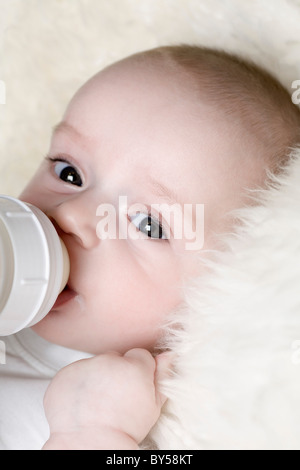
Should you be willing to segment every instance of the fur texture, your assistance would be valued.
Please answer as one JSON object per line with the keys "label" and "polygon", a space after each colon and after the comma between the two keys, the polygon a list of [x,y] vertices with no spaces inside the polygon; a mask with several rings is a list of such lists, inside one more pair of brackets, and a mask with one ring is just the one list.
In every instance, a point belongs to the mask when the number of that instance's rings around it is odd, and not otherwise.
{"label": "fur texture", "polygon": [[293,80],[300,79],[299,51],[300,47],[299,33],[300,11],[300,0],[210,0],[16,0],[0,0],[0,80],[6,81],[7,95],[6,106],[0,105],[0,167],[1,173],[0,192],[17,196],[34,172],[47,151],[52,127],[60,121],[67,103],[81,84],[105,66],[132,53],[161,45],[187,42],[225,48],[251,58],[277,75],[289,90]]}
{"label": "fur texture", "polygon": [[[300,154],[297,150],[287,172],[265,193],[260,194],[260,205],[239,213],[243,224],[227,241],[227,250],[215,255],[208,266],[211,273],[186,288],[186,304],[174,319],[174,325],[166,327],[169,345],[176,355],[176,375],[164,386],[169,400],[161,419],[150,435],[150,440],[160,449],[271,448],[300,448],[300,353],[300,302],[299,297],[300,261],[300,224],[299,220],[300,192]],[[35,170],[47,150],[51,129],[61,118],[67,102],[82,83],[101,68],[129,54],[160,45],[186,42],[221,47],[250,57],[274,73],[290,91],[292,81],[300,78],[300,42],[299,38],[300,2],[295,0],[184,0],[0,0],[0,80],[5,80],[7,93],[5,105],[0,105],[0,192],[17,196]]]}
{"label": "fur texture", "polygon": [[169,339],[166,343],[176,355],[176,376],[165,385],[169,402],[159,425],[153,430],[152,437],[161,449],[300,449],[300,227],[300,149],[293,154],[290,166],[282,176],[273,179],[270,188],[256,196],[259,205],[241,210],[237,213],[240,224],[234,233],[226,241],[227,249],[223,252],[215,253],[212,260],[206,263],[210,273],[196,280],[186,290],[186,304],[166,329]]}

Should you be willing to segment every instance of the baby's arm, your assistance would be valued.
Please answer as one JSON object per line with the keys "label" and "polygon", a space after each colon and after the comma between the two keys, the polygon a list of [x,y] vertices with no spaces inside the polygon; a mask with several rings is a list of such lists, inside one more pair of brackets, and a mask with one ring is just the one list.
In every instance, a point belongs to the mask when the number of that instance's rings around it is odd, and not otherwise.
{"label": "baby's arm", "polygon": [[138,449],[138,444],[144,439],[159,417],[164,398],[158,391],[157,384],[167,370],[167,362],[164,355],[157,356],[155,360],[148,351],[141,349],[133,349],[122,356],[117,353],[109,353],[73,363],[60,371],[53,379],[46,393],[44,401],[45,412],[50,428],[50,437],[43,450],[66,449],[105,449],[109,450],[122,449]]}

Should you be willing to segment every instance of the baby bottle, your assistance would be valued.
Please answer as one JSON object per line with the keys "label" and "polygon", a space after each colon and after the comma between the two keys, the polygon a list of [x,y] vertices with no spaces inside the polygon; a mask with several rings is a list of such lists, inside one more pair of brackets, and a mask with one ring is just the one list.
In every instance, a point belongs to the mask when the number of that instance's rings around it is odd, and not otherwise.
{"label": "baby bottle", "polygon": [[36,207],[11,197],[5,196],[0,196],[0,336],[5,336],[13,334],[42,320],[52,308],[60,292],[65,288],[69,275],[69,257],[65,246],[48,217]]}

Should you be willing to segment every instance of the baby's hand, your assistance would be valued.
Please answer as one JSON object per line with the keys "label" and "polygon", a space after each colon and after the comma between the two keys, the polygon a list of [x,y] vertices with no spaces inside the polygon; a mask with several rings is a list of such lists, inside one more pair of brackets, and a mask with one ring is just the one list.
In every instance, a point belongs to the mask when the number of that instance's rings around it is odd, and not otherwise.
{"label": "baby's hand", "polygon": [[74,363],[64,368],[54,377],[47,390],[44,400],[45,413],[50,427],[50,438],[44,446],[45,450],[56,449],[138,449],[138,444],[144,439],[159,417],[162,406],[165,400],[158,390],[158,382],[167,372],[168,361],[163,353],[154,359],[150,353],[143,349],[132,349],[123,356],[117,353],[108,353]]}

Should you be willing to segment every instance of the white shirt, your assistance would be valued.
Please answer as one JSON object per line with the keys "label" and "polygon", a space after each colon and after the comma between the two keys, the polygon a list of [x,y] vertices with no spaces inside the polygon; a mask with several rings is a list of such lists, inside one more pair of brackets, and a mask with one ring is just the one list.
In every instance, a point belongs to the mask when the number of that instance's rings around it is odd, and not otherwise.
{"label": "white shirt", "polygon": [[0,372],[0,450],[40,450],[49,436],[49,427],[44,414],[43,399],[46,390],[51,380],[60,369],[71,363],[92,356],[89,354],[72,350],[47,342],[36,334],[30,328],[8,337],[0,337],[1,345]]}

